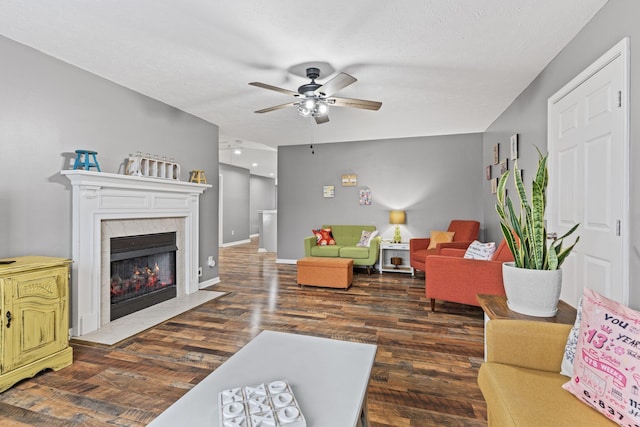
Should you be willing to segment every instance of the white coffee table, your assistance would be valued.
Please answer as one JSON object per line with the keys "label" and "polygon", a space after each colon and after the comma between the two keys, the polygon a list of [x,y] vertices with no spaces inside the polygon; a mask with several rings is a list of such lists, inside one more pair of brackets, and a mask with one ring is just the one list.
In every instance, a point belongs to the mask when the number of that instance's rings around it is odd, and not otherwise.
{"label": "white coffee table", "polygon": [[368,426],[366,404],[366,393],[377,347],[371,344],[356,343],[316,337],[270,331],[263,331],[212,373],[150,423],[151,427],[187,425],[191,427],[208,427],[217,426],[219,421],[217,398],[220,391],[236,387],[280,380],[288,380],[309,427],[341,427]]}

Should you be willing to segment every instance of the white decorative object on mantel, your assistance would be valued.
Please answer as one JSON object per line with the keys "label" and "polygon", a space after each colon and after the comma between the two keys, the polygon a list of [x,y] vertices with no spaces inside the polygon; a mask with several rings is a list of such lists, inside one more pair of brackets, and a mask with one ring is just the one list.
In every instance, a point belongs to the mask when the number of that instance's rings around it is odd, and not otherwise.
{"label": "white decorative object on mantel", "polygon": [[198,271],[199,224],[199,196],[212,185],[191,183],[172,180],[140,177],[80,170],[64,170],[60,173],[69,179],[72,185],[72,254],[73,258],[71,332],[72,336],[80,336],[99,329],[103,324],[104,299],[102,287],[106,285],[101,277],[103,261],[101,251],[103,223],[107,224],[125,220],[149,220],[168,219],[172,222],[179,221],[183,241],[177,242],[184,260],[184,267],[177,277],[178,283],[183,282],[181,293],[190,294],[199,290]]}
{"label": "white decorative object on mantel", "polygon": [[145,157],[138,151],[135,156],[129,157],[126,167],[125,172],[127,175],[136,176],[141,176],[166,179],[180,180],[180,165],[171,159],[168,162],[165,156],[160,160],[156,155],[153,159],[148,155]]}

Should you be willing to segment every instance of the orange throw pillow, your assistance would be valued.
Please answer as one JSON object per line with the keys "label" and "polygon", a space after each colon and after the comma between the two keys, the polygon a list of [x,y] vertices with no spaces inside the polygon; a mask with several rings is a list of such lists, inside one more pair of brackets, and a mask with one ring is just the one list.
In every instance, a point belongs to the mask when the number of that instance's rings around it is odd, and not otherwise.
{"label": "orange throw pillow", "polygon": [[443,231],[438,231],[432,230],[431,232],[429,245],[427,249],[435,249],[438,243],[445,243],[452,242],[455,234],[455,232]]}
{"label": "orange throw pillow", "polygon": [[335,245],[336,243],[332,234],[331,227],[326,229],[316,229],[312,231],[316,237],[318,246]]}

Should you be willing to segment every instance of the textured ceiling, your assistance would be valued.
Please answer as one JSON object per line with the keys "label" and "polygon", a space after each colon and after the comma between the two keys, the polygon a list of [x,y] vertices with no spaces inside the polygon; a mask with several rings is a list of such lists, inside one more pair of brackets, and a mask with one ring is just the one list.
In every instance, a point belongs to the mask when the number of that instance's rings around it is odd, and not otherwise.
{"label": "textured ceiling", "polygon": [[[97,0],[3,0],[0,4],[0,34],[221,126],[221,161],[247,167],[251,150],[275,158],[273,149],[252,150],[256,142],[271,146],[477,132],[483,132],[607,1],[604,0],[406,0],[398,1],[332,0],[316,3],[293,0],[246,0],[242,1],[174,0],[101,1]],[[346,108],[331,107],[329,124],[316,125],[313,119],[301,118],[293,107],[258,115],[252,111],[290,101],[290,96],[247,85],[251,81],[258,81],[293,90],[308,80],[291,72],[301,69],[297,65],[315,61],[328,63],[337,72],[348,72],[360,81],[338,92],[337,96],[383,101],[383,106],[378,112]],[[224,151],[235,145],[245,145],[245,160],[228,156]],[[335,74],[319,77],[322,83]]]}

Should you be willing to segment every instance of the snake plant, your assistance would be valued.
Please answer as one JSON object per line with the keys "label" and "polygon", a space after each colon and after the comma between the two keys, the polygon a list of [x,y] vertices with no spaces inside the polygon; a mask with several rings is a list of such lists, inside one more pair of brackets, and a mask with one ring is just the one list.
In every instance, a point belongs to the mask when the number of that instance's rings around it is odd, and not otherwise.
{"label": "snake plant", "polygon": [[499,216],[502,233],[514,257],[516,267],[528,269],[545,270],[555,270],[559,268],[579,240],[579,235],[571,246],[563,249],[563,240],[575,232],[579,225],[577,224],[561,237],[554,240],[548,245],[546,240],[547,236],[545,226],[546,190],[548,183],[548,175],[547,164],[548,154],[544,155],[537,148],[539,157],[538,170],[532,183],[531,196],[531,203],[529,203],[523,182],[521,173],[515,161],[513,172],[515,187],[520,200],[520,211],[517,215],[513,203],[510,197],[506,195],[506,186],[511,171],[504,172],[498,181],[496,210]]}

